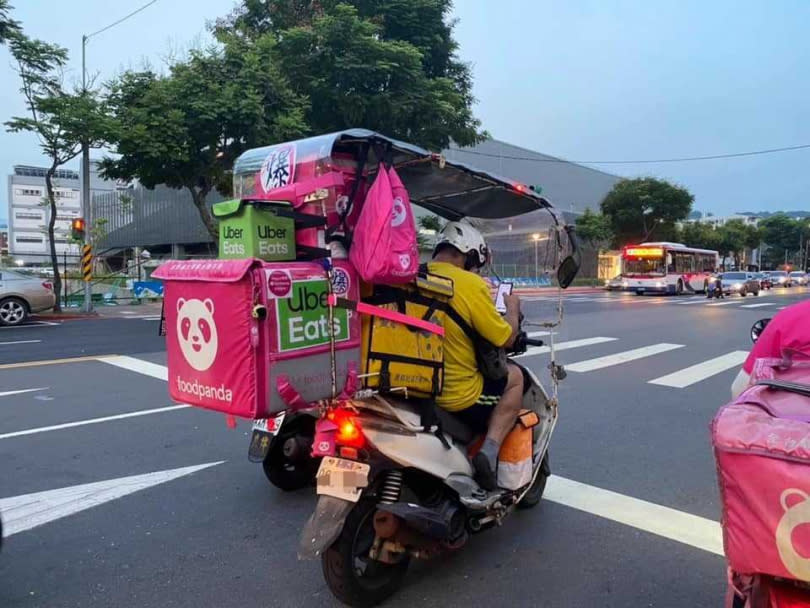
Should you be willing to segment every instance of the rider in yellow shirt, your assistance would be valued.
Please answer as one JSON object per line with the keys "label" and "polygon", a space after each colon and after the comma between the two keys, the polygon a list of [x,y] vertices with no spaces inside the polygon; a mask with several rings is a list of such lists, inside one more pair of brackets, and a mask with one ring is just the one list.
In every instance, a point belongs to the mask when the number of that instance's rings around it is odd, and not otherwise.
{"label": "rider in yellow shirt", "polygon": [[[439,406],[457,415],[474,430],[487,435],[480,451],[473,460],[479,484],[489,491],[496,488],[497,457],[502,442],[513,427],[522,403],[523,375],[518,367],[509,363],[507,376],[499,380],[489,380],[484,378],[477,366],[475,349],[472,340],[462,328],[448,318],[445,329],[444,353],[445,361],[443,391],[436,400]],[[502,316],[496,310],[486,283],[474,272],[487,264],[489,253],[483,237],[472,225],[461,222],[449,222],[442,231],[429,266],[430,272],[454,280],[454,296],[449,303],[459,316],[480,336],[497,347],[507,347],[513,344],[519,330],[520,302],[517,295],[505,296],[506,315]]]}

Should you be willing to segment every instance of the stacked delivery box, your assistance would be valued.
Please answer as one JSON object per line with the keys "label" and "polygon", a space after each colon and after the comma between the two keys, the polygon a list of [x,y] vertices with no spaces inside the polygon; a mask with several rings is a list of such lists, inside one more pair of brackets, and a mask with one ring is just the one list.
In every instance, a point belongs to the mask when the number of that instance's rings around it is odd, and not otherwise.
{"label": "stacked delivery box", "polygon": [[[243,418],[267,418],[287,409],[301,408],[322,400],[354,395],[360,377],[367,388],[383,392],[407,390],[417,396],[433,397],[441,391],[443,376],[443,312],[452,293],[452,281],[435,276],[397,285],[362,284],[346,252],[365,200],[381,219],[381,231],[401,225],[404,214],[382,212],[375,184],[369,190],[370,172],[379,177],[382,165],[367,164],[369,142],[344,146],[332,136],[323,136],[244,152],[234,166],[234,191],[237,199],[217,204],[212,211],[219,221],[219,260],[166,262],[152,275],[163,280],[170,394],[177,401]],[[393,208],[410,204],[403,186],[398,197],[387,200]],[[373,150],[377,164],[386,152]],[[377,247],[380,255],[392,255],[392,251]],[[416,253],[415,227],[411,236]]]}
{"label": "stacked delivery box", "polygon": [[334,259],[326,247],[326,228],[350,221],[357,214],[349,209],[350,203],[363,198],[365,186],[365,160],[347,154],[323,155],[322,146],[310,139],[250,151],[241,156],[234,170],[234,192],[240,198],[215,205],[213,211],[220,223],[219,260],[171,261],[161,266],[153,275],[165,282],[164,310],[167,341],[170,395],[178,401],[246,418],[264,418],[288,408],[294,408],[354,390],[360,362],[360,321],[357,311],[329,305],[329,295],[356,302],[361,294],[358,278],[348,259]]}

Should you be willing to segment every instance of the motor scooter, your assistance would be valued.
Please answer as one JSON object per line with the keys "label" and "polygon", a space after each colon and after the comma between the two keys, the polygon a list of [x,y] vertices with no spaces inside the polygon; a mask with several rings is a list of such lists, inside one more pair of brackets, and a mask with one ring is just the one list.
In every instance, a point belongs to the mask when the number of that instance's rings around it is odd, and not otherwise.
{"label": "motor scooter", "polygon": [[[554,361],[553,333],[549,331],[552,391],[550,395],[530,368],[518,364],[524,376],[523,410],[533,417],[531,429],[531,474],[522,487],[487,492],[476,482],[471,462],[476,436],[459,418],[430,403],[433,424],[425,424],[425,404],[380,394],[356,395],[356,399],[336,404],[322,413],[336,426],[334,455],[323,457],[317,475],[318,504],[302,532],[299,550],[300,558],[321,558],[323,574],[331,593],[350,606],[372,606],[386,599],[401,586],[411,559],[427,559],[462,548],[470,535],[499,525],[517,508],[529,509],[540,503],[550,473],[549,445],[558,417],[557,383],[565,377],[565,370]],[[573,255],[559,265],[558,284],[569,286],[580,265]],[[524,354],[528,346],[543,346],[542,340],[529,338],[522,327],[510,355]],[[561,319],[561,309],[558,321],[541,324],[545,327],[555,327]]]}

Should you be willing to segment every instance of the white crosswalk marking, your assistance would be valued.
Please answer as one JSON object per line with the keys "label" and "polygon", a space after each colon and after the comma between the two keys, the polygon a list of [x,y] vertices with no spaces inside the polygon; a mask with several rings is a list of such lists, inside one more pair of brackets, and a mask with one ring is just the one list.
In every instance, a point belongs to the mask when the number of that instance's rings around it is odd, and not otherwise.
{"label": "white crosswalk marking", "polygon": [[650,384],[679,388],[684,388],[730,369],[738,367],[745,361],[748,353],[744,351],[735,351],[726,354],[649,381]]}
{"label": "white crosswalk marking", "polygon": [[[593,338],[581,339],[562,342],[555,344],[555,351],[559,351],[598,344],[609,342],[617,340],[616,338],[608,337],[595,337]],[[532,347],[527,349],[526,353],[517,356],[516,358],[550,353],[550,346],[543,346],[541,347]]]}
{"label": "white crosswalk marking", "polygon": [[713,306],[711,307],[720,306],[724,306],[736,304],[740,302],[741,301],[734,301],[730,300],[728,301],[717,302],[713,303],[707,304],[707,306]]}
{"label": "white crosswalk marking", "polygon": [[600,369],[632,361],[683,347],[685,345],[663,343],[653,345],[644,347],[587,360],[565,365],[566,370],[576,372],[586,372]]}
{"label": "white crosswalk marking", "polygon": [[773,303],[759,303],[757,304],[744,305],[740,307],[743,308],[756,308],[772,306],[775,304]]}

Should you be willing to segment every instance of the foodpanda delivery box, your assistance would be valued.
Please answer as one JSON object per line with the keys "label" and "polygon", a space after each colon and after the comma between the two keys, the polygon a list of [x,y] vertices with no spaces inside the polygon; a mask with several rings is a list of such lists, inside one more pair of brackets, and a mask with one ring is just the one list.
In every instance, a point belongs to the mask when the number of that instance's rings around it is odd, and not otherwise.
{"label": "foodpanda delivery box", "polygon": [[723,511],[722,522],[725,553],[732,571],[746,575],[765,575],[810,582],[810,452],[810,362],[761,359],[755,363],[752,378],[758,384],[748,389],[733,402],[719,410],[711,426]]}
{"label": "foodpanda delivery box", "polygon": [[[177,401],[245,418],[265,418],[281,411],[333,396],[330,324],[334,334],[336,392],[344,391],[348,382],[353,383],[360,355],[360,321],[353,311],[328,307],[329,284],[324,266],[313,262],[287,262],[265,263],[252,259],[239,260],[172,261],[163,264],[152,275],[164,281],[164,307],[168,361],[169,394]],[[348,263],[337,262],[332,273],[333,292],[346,297],[357,297],[357,281]]]}
{"label": "foodpanda delivery box", "polygon": [[[354,139],[344,140],[335,133],[248,150],[235,160],[233,175],[234,193],[236,197],[290,202],[298,212],[325,218],[328,228],[334,230],[344,226],[350,228],[355,224],[366,193],[368,171],[366,165],[369,144]],[[296,230],[296,241],[299,246],[321,249],[326,247],[326,227],[301,227]]]}

